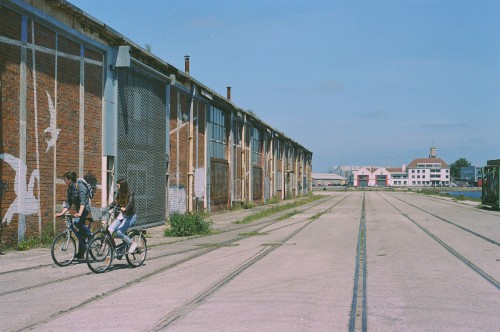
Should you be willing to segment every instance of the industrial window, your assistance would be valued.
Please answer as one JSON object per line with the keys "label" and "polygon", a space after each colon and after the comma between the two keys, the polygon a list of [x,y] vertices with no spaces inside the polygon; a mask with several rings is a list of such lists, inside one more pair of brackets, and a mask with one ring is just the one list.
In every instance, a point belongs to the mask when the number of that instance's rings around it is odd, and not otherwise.
{"label": "industrial window", "polygon": [[262,150],[261,139],[261,135],[260,131],[256,128],[253,128],[252,147],[252,163],[260,165],[261,163]]}
{"label": "industrial window", "polygon": [[282,142],[281,144],[280,140],[276,139],[275,141],[276,151],[276,157],[279,161],[280,160],[282,159]]}
{"label": "industrial window", "polygon": [[220,109],[213,107],[210,113],[210,121],[209,125],[210,131],[210,147],[211,157],[216,158],[222,159],[226,159],[226,144],[227,146],[226,131],[225,124],[226,116]]}
{"label": "industrial window", "polygon": [[237,123],[236,123],[235,127],[234,136],[234,145],[239,146],[241,146],[242,142],[241,131],[242,127],[241,124]]}

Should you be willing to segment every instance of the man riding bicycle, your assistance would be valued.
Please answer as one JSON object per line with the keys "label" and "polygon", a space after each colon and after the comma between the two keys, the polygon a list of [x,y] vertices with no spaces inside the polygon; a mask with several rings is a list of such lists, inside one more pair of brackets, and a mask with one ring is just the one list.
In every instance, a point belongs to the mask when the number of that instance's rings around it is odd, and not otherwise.
{"label": "man riding bicycle", "polygon": [[73,225],[75,233],[78,239],[78,251],[75,257],[78,259],[82,259],[86,250],[84,240],[85,236],[91,237],[90,229],[85,225],[85,221],[90,212],[90,199],[87,187],[81,181],[77,181],[76,172],[66,172],[63,177],[66,185],[68,186],[67,191],[67,199],[64,203],[63,209],[60,213],[56,213],[55,216],[58,217],[62,216],[74,205],[77,212],[74,214]]}

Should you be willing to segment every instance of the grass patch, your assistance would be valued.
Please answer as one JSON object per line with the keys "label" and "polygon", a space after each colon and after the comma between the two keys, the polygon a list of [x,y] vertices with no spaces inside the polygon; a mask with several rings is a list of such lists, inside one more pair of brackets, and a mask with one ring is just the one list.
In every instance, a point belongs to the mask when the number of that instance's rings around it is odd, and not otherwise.
{"label": "grass patch", "polygon": [[449,195],[455,200],[458,201],[468,201],[481,202],[481,198],[468,197],[464,195],[456,196]]}
{"label": "grass patch", "polygon": [[218,248],[227,247],[238,246],[238,244],[232,243],[203,243],[196,246],[203,248]]}
{"label": "grass patch", "polygon": [[324,212],[320,212],[310,217],[309,219],[313,221],[316,220],[324,214],[330,211],[322,211]]}
{"label": "grass patch", "polygon": [[291,203],[281,205],[273,206],[264,210],[253,213],[242,219],[234,222],[236,224],[245,224],[271,215],[309,203],[317,200],[323,198],[323,196],[317,195],[307,195]]}
{"label": "grass patch", "polygon": [[284,244],[280,242],[274,242],[270,243],[266,243],[261,246],[269,246],[274,247],[281,246]]}
{"label": "grass patch", "polygon": [[42,229],[42,236],[29,236],[24,239],[18,243],[17,248],[18,251],[25,251],[34,248],[46,248],[50,247],[53,241],[54,237],[54,232],[52,227],[49,225]]}
{"label": "grass patch", "polygon": [[277,217],[277,221],[280,221],[285,220],[297,214],[301,213],[303,212],[295,210],[291,212],[289,212],[278,218]]}
{"label": "grass patch", "polygon": [[205,214],[197,213],[192,214],[188,213],[184,214],[174,213],[170,218],[169,223],[171,228],[167,228],[163,231],[165,236],[169,236],[180,237],[198,235],[206,235],[211,234],[212,230],[212,221],[205,221]]}
{"label": "grass patch", "polygon": [[250,209],[255,207],[255,206],[254,202],[249,201],[251,202],[246,202],[242,205],[243,209]]}
{"label": "grass patch", "polygon": [[265,235],[269,234],[267,232],[263,233],[257,231],[253,231],[251,232],[240,233],[237,235],[244,237],[246,237],[259,236]]}
{"label": "grass patch", "polygon": [[274,204],[279,203],[279,199],[275,196],[273,197],[266,202],[266,204]]}

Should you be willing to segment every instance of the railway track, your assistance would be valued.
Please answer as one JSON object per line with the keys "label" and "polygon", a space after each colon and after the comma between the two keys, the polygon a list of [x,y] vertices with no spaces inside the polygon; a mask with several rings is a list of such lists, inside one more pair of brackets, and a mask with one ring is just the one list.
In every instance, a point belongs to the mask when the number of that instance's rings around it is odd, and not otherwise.
{"label": "railway track", "polygon": [[[395,199],[406,204],[415,208],[427,214],[428,214],[441,221],[449,224],[455,227],[471,234],[497,246],[500,246],[499,242],[486,236],[472,230],[457,223],[456,223],[449,219],[441,216],[435,213],[430,212],[414,204],[395,196],[388,195]],[[482,210],[477,210],[467,209],[474,212],[478,212]]]}
{"label": "railway track", "polygon": [[[232,302],[230,295],[240,290],[266,298],[260,289],[255,293],[249,281],[257,276],[261,285],[268,287],[284,287],[286,278],[274,278],[274,267],[282,263],[281,256],[293,260],[293,256],[284,256],[305,248],[320,248],[329,262],[324,278],[334,278],[342,284],[341,303],[337,291],[324,293],[320,290],[313,293],[321,298],[321,309],[344,317],[343,327],[352,331],[368,331],[368,324],[380,323],[381,316],[379,308],[376,316],[370,315],[370,301],[383,304],[387,301],[378,288],[369,293],[369,286],[389,287],[388,280],[399,289],[397,295],[405,297],[407,293],[397,278],[385,278],[385,265],[395,267],[395,271],[406,277],[405,282],[417,284],[431,272],[448,270],[452,264],[460,273],[469,269],[468,277],[478,281],[474,286],[481,289],[500,288],[496,274],[492,273],[490,259],[498,247],[498,240],[468,226],[467,221],[475,216],[475,209],[464,210],[468,217],[453,219],[453,210],[440,214],[435,203],[420,206],[407,195],[393,195],[385,193],[343,193],[302,207],[290,218],[281,221],[279,214],[248,224],[231,224],[228,231],[206,237],[184,239],[173,243],[160,243],[152,249],[145,265],[138,269],[121,268],[119,263],[111,272],[96,276],[82,267],[55,268],[53,264],[42,265],[0,273],[0,281],[5,284],[6,278],[20,279],[24,272],[36,282],[21,284],[12,289],[3,288],[0,300],[7,304],[18,298],[26,298],[32,294],[36,297],[52,293],[46,301],[56,302],[56,296],[51,289],[76,292],[81,288],[72,285],[97,283],[96,287],[72,301],[67,301],[15,326],[12,330],[39,330],[50,329],[72,321],[78,316],[99,313],[97,320],[104,317],[100,309],[122,300],[132,293],[140,295],[144,289],[153,302],[146,305],[156,307],[154,318],[134,328],[148,331],[177,330],[189,326],[215,306]],[[401,236],[410,236],[413,244],[428,243],[420,249],[434,258],[432,266],[422,265],[424,271],[417,270],[416,278],[403,267],[406,261],[388,261],[387,257],[394,259],[420,257],[405,246],[405,242],[391,239],[392,231]],[[172,287],[183,287],[183,291],[170,298],[168,291],[161,297],[156,287],[173,279],[179,283]],[[322,246],[311,245],[311,239],[329,240],[330,233],[335,235],[336,245]],[[454,247],[454,237],[479,244],[479,251],[473,246]],[[309,270],[303,270],[303,274],[295,272],[293,282],[311,280]],[[309,310],[312,297],[308,297],[298,304]],[[382,276],[381,280],[369,280],[371,265],[372,275]],[[421,288],[427,295],[432,288],[425,285]],[[333,324],[331,314],[322,324]],[[117,276],[123,279],[118,283],[109,281]],[[455,283],[462,284],[471,280],[461,278]],[[398,248],[404,248],[405,254],[397,256]],[[481,254],[488,255],[488,261],[478,258]],[[38,279],[28,274],[41,274],[43,278]],[[329,308],[323,304],[323,299],[332,304]],[[338,284],[325,282],[334,289]],[[208,272],[207,279],[199,278]],[[435,272],[442,278],[445,273]],[[298,293],[305,291],[299,287]],[[260,278],[261,273],[267,276]]]}
{"label": "railway track", "polygon": [[363,195],[360,221],[357,246],[356,259],[356,266],[354,276],[354,283],[349,324],[349,332],[361,331],[366,332],[367,330],[367,267],[366,244],[366,214],[365,195]]}
{"label": "railway track", "polygon": [[[223,234],[225,241],[205,242],[207,246],[202,244],[185,249],[168,252],[162,252],[162,248],[168,247],[168,244],[161,244],[155,247],[155,252],[160,252],[160,254],[149,256],[146,262],[150,262],[163,259],[167,257],[178,255],[184,256],[174,260],[170,263],[154,269],[134,279],[84,300],[77,304],[59,311],[44,319],[20,328],[19,331],[35,329],[43,324],[46,324],[64,315],[75,311],[92,303],[102,300],[111,295],[141,283],[176,267],[212,252],[222,247],[230,246],[247,237],[244,231],[258,232],[265,228],[267,233],[288,228],[299,228],[290,232],[290,236],[282,240],[285,242],[310,224],[320,215],[329,211],[348,197],[346,195],[336,202],[334,197],[299,208],[302,214],[316,208],[321,204],[330,205],[324,208],[319,212],[312,216],[308,222],[293,222],[286,225],[280,224],[279,217],[275,217],[270,220],[256,222],[239,226]],[[205,291],[201,297],[187,303],[175,312],[181,313],[209,296],[239,274],[273,251],[279,245],[272,245],[261,250],[259,254],[222,279],[217,285]],[[90,271],[61,278],[57,278],[18,288],[0,293],[0,299],[5,296],[17,293],[31,292],[36,289],[75,280],[93,275]],[[158,326],[168,326],[171,322],[174,314],[169,314]],[[8,274],[23,273],[31,269],[23,269],[3,272],[0,276]],[[52,263],[31,268],[32,271],[46,268],[54,268]],[[187,239],[181,242],[189,242],[193,240]],[[212,236],[203,239],[213,238]]]}
{"label": "railway track", "polygon": [[289,227],[293,225],[302,224],[301,226],[291,231],[288,235],[278,242],[274,242],[272,245],[266,246],[238,267],[226,275],[217,282],[201,292],[200,294],[173,310],[151,328],[146,331],[160,331],[167,328],[185,314],[193,310],[200,305],[211,296],[243,272],[270,254],[277,248],[290,240],[319,218],[322,215],[331,211],[336,206],[348,197],[344,196],[340,201],[336,202],[329,207],[319,212],[308,218],[306,222],[302,221],[285,226],[268,230],[268,232],[272,232],[284,227]]}
{"label": "railway track", "polygon": [[[385,197],[379,194],[379,196],[383,199],[403,216],[421,230],[455,257],[465,264],[469,268],[491,284],[496,288],[500,290],[500,284],[498,280],[482,269],[476,264],[457,251],[450,245],[440,238],[428,228],[423,226],[422,223],[413,218],[401,208],[396,206],[395,204],[391,202]],[[438,220],[451,225],[478,238],[499,247],[499,243],[487,237],[486,237],[458,224],[439,216],[436,214],[428,212],[412,204],[400,199],[390,196],[395,199],[426,213]]]}

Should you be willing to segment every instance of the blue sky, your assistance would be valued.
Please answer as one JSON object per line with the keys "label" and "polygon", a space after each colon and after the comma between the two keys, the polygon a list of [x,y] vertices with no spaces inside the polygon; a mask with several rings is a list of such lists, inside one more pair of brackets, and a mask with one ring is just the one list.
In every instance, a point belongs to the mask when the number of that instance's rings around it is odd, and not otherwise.
{"label": "blue sky", "polygon": [[500,1],[393,0],[367,1],[224,0],[180,1],[158,0],[69,0],[75,5],[142,46],[150,44],[155,55],[180,69],[184,70],[184,55],[190,55],[190,75],[222,95],[226,95],[226,86],[232,86],[232,101],[238,106],[251,111],[268,124],[281,131],[313,152],[313,171],[323,172],[333,165],[360,165],[401,166],[416,158],[427,157],[431,146],[437,147],[437,156],[450,164],[462,157],[479,166],[485,165],[487,160],[500,158]]}

